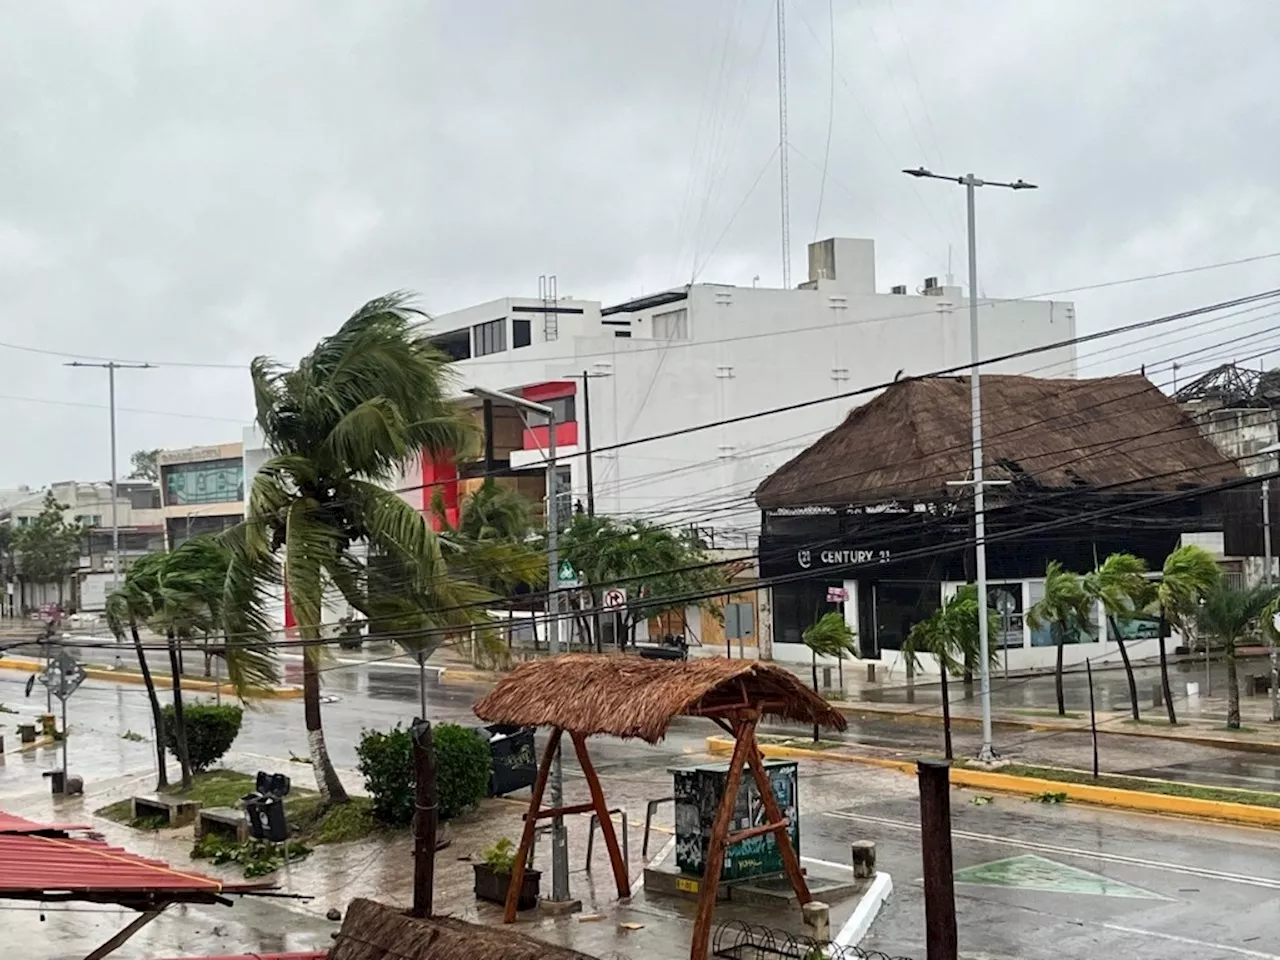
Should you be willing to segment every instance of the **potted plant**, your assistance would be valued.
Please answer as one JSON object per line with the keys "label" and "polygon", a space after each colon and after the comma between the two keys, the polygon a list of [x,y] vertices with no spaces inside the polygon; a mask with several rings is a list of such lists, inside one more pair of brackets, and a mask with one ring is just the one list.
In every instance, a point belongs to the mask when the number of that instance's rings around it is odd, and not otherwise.
{"label": "potted plant", "polygon": [[[482,853],[483,862],[474,864],[474,890],[476,898],[499,904],[505,904],[510,884],[512,870],[515,859],[515,845],[509,838],[503,837]],[[539,898],[540,871],[527,869],[524,874],[517,905],[518,910],[527,910],[536,906]]]}

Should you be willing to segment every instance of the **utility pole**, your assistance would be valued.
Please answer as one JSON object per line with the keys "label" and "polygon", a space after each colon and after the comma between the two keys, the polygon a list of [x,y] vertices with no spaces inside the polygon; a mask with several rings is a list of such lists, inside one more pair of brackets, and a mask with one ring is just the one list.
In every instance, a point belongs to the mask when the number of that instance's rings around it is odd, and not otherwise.
{"label": "utility pole", "polygon": [[[537,403],[516,395],[480,387],[471,387],[467,392],[482,399],[498,401],[545,418],[548,426],[546,477],[547,594],[549,653],[554,657],[561,653],[561,594],[558,588],[559,561],[558,552],[558,494],[556,480],[556,442],[557,422],[554,409],[548,405]],[[567,838],[562,814],[552,817],[552,900],[564,904],[569,902]],[[557,746],[550,773],[550,797],[553,809],[563,808],[563,780],[561,752]]]}
{"label": "utility pole", "polygon": [[[122,363],[114,361],[94,362],[73,361],[63,364],[70,367],[107,369],[108,375],[109,399],[111,478],[111,507],[113,570],[112,586],[115,591],[119,586],[121,563],[119,540],[116,418],[115,407],[115,373],[117,369],[152,369],[154,365],[147,363]],[[121,658],[117,651],[116,658],[116,666],[120,666]]]}
{"label": "utility pole", "polygon": [[433,911],[434,859],[437,837],[437,823],[438,813],[436,757],[431,723],[424,719],[416,719],[411,728],[415,777],[414,853],[413,903],[411,915],[416,918],[430,917]]}
{"label": "utility pole", "polygon": [[[1273,621],[1269,629],[1264,631],[1268,639],[1270,667],[1270,689],[1271,721],[1280,723],[1280,652],[1274,635],[1280,625]],[[1267,588],[1273,584],[1272,562],[1270,502],[1270,476],[1262,479],[1262,495],[1264,560],[1265,564],[1264,581]],[[1274,443],[1257,452],[1269,456],[1280,453],[1280,443]]]}
{"label": "utility pole", "polygon": [[982,725],[982,743],[978,759],[991,762],[996,756],[992,742],[992,728],[989,651],[990,644],[988,618],[985,614],[987,598],[985,515],[985,486],[992,482],[984,481],[981,414],[979,332],[976,245],[975,191],[980,186],[1004,187],[1013,190],[1036,189],[1036,185],[1018,179],[1012,182],[985,181],[970,173],[963,176],[938,175],[923,167],[902,171],[913,177],[946,180],[965,186],[967,206],[968,263],[971,366],[972,461],[972,484],[974,492],[975,559],[978,597],[981,605],[979,618]]}
{"label": "utility pole", "polygon": [[791,281],[789,213],[789,190],[786,76],[787,72],[786,49],[786,31],[785,12],[786,0],[776,0],[777,40],[779,148],[781,227],[782,281],[783,289],[791,289]]}

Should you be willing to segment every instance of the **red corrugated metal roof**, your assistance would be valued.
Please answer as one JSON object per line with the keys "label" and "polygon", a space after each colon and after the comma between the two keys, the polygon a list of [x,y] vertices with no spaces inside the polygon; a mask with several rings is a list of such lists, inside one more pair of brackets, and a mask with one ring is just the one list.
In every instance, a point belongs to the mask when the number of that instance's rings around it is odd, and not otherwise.
{"label": "red corrugated metal roof", "polygon": [[91,829],[83,825],[50,827],[0,810],[0,833],[27,833],[46,832],[54,830],[65,831],[78,831]]}

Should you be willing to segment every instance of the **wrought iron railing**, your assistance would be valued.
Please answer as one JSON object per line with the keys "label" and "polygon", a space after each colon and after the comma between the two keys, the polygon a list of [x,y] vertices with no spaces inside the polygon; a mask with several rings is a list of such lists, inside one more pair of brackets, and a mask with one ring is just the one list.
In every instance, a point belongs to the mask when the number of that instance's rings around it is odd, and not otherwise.
{"label": "wrought iron railing", "polygon": [[908,960],[908,958],[893,958],[881,952],[864,950],[856,946],[841,946],[832,941],[821,941],[735,920],[724,923],[716,930],[712,945],[712,955],[723,960]]}

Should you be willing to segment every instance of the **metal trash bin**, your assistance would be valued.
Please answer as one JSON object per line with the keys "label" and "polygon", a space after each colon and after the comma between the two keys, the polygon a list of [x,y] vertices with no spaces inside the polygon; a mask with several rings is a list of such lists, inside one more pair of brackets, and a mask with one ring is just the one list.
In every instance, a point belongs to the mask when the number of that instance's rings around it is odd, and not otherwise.
{"label": "metal trash bin", "polygon": [[242,798],[251,837],[257,840],[265,840],[277,843],[287,841],[288,833],[283,802],[277,798],[264,796],[258,793],[251,793]]}
{"label": "metal trash bin", "polygon": [[492,761],[488,797],[501,796],[533,785],[537,777],[538,765],[535,743],[535,728],[503,724],[495,724],[476,728],[476,733],[488,742]]}

